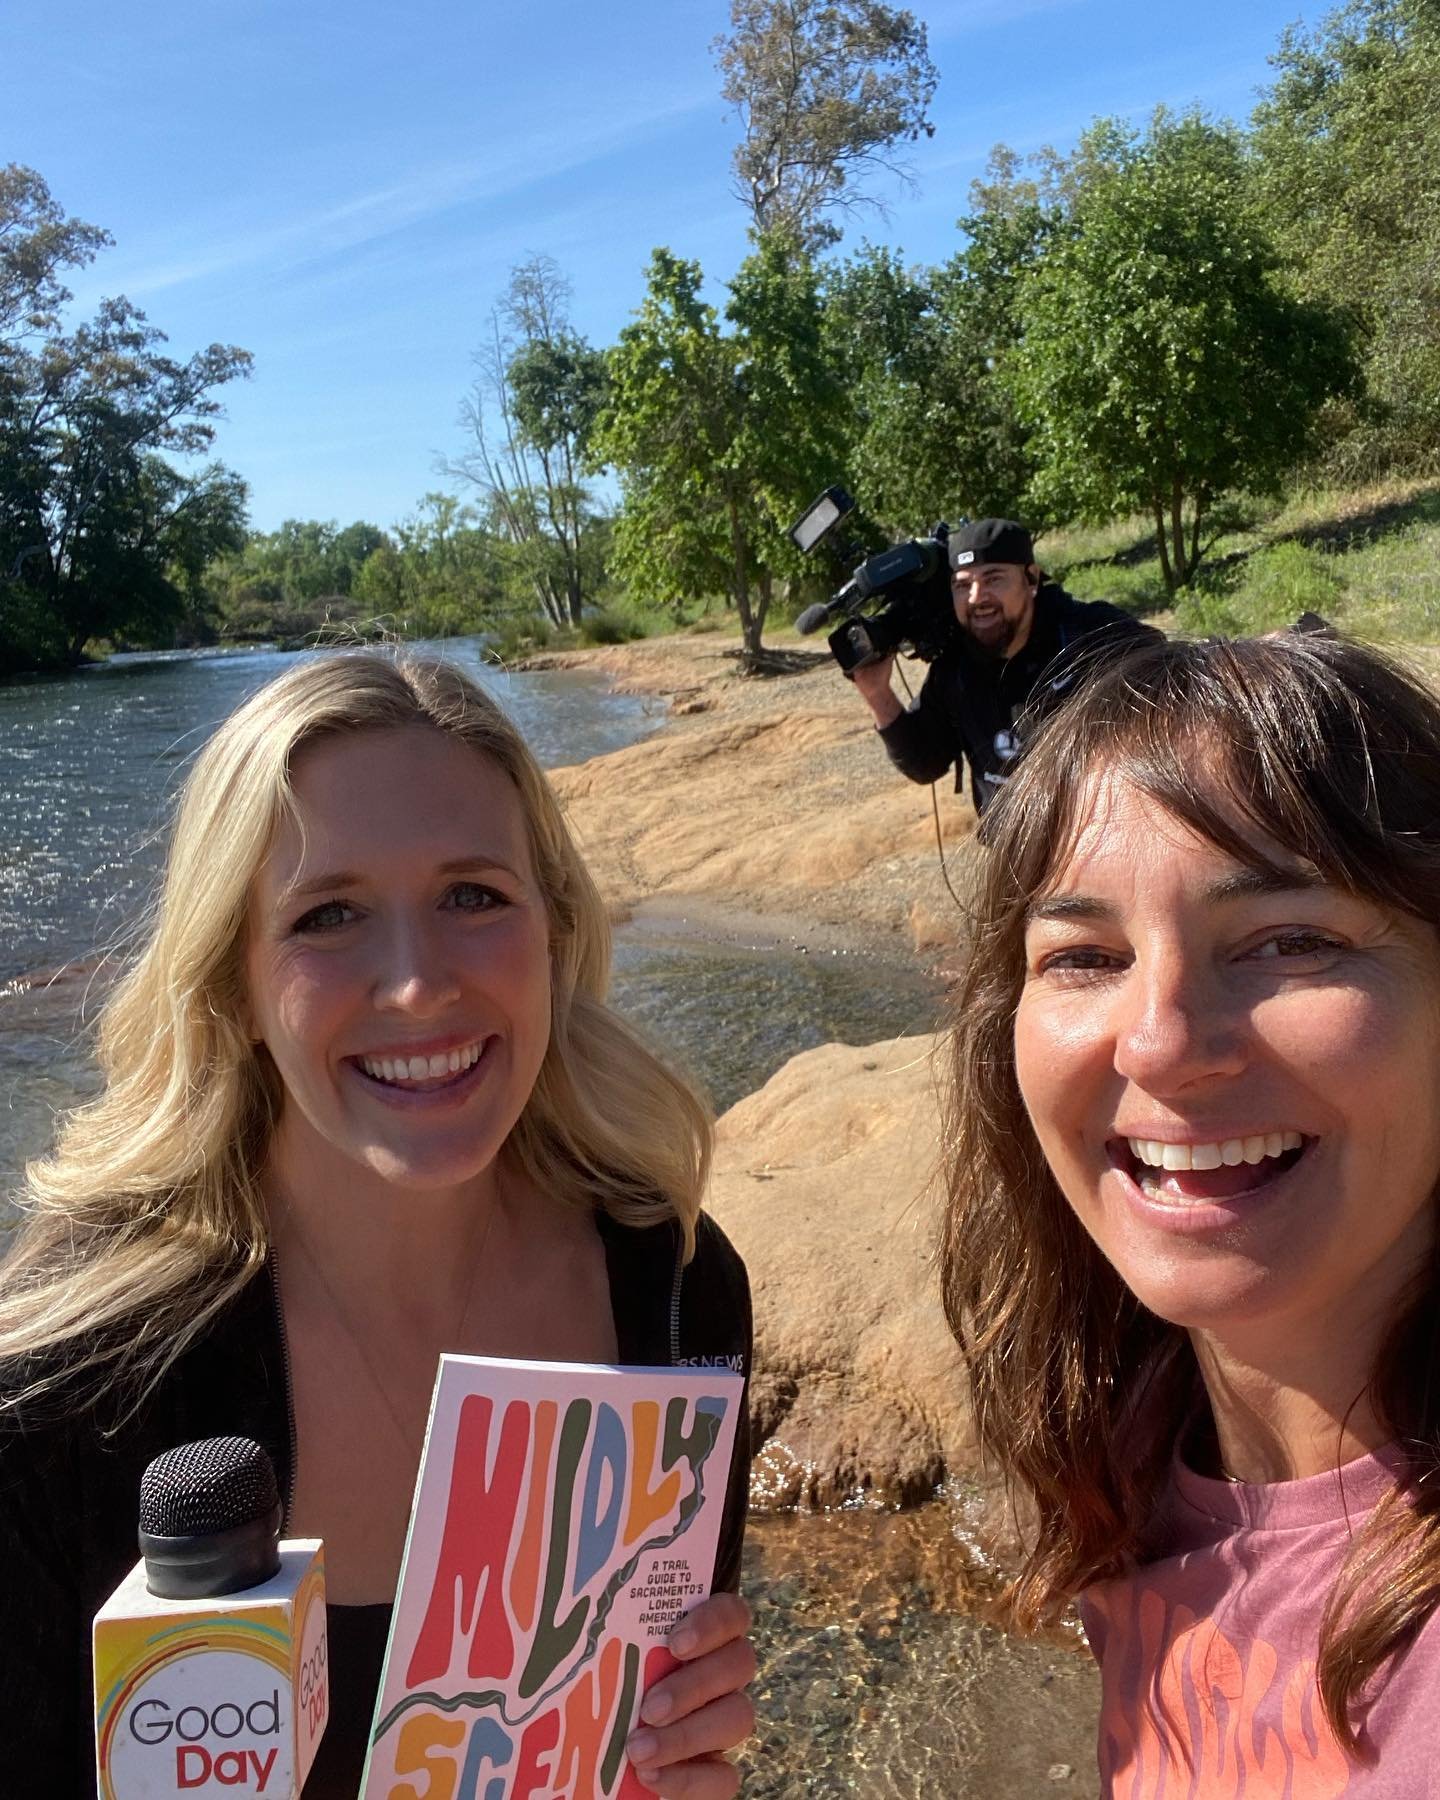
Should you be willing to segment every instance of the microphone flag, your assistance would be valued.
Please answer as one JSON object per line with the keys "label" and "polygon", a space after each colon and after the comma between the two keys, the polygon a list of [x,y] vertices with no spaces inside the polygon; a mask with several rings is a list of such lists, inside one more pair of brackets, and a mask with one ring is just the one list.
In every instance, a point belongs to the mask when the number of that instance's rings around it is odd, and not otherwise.
{"label": "microphone flag", "polygon": [[268,1800],[296,1800],[313,1761],[329,1712],[323,1549],[318,1540],[295,1540],[280,1544],[280,1573],[258,1587],[216,1599],[165,1600],[147,1592],[144,1563],[137,1564],[96,1616],[94,1627],[97,1765],[99,1800],[151,1800],[178,1795],[264,1794]]}
{"label": "microphone flag", "polygon": [[188,1793],[219,1798],[222,1789],[279,1800],[296,1800],[313,1760],[329,1714],[324,1559],[320,1540],[278,1541],[281,1506],[268,1456],[249,1438],[217,1438],[178,1447],[151,1462],[141,1486],[140,1541],[144,1555],[96,1615],[93,1628],[98,1800],[158,1800]]}

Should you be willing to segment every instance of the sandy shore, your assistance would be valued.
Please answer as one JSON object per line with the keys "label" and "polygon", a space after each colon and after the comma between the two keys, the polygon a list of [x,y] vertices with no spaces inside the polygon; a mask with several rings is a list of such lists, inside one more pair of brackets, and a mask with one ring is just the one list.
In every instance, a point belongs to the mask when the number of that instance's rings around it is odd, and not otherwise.
{"label": "sandy shore", "polygon": [[[939,866],[936,811],[951,870],[964,864],[976,818],[967,799],[940,785],[935,794],[898,776],[878,743],[863,704],[826,654],[807,649],[785,653],[795,672],[763,678],[739,676],[730,637],[709,633],[535,657],[525,667],[585,667],[603,672],[621,690],[666,697],[670,708],[662,729],[638,745],[553,774],[594,874],[618,919],[648,908],[702,904],[722,917],[770,920],[778,934],[824,930],[928,951],[941,948],[957,937],[958,915]],[[913,684],[923,677],[923,665],[908,665]]]}

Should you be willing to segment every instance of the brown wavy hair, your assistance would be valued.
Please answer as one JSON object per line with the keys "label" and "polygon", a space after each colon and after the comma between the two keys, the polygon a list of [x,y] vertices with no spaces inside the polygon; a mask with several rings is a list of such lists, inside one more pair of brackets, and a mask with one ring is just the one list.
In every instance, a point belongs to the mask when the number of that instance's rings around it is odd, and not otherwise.
{"label": "brown wavy hair", "polygon": [[[1313,864],[1326,880],[1440,929],[1440,697],[1378,651],[1336,638],[1287,634],[1264,639],[1148,642],[1091,675],[1037,737],[984,821],[989,852],[975,872],[971,947],[954,992],[944,1147],[949,1192],[941,1260],[947,1316],[968,1364],[979,1436],[1028,1505],[1034,1529],[1009,1598],[1018,1624],[1033,1630],[1088,1584],[1133,1566],[1165,1483],[1179,1429],[1205,1397],[1187,1335],[1136,1300],[1078,1222],[1047,1166],[1023,1105],[1014,1063],[1013,1026],[1023,980],[1026,912],[1064,868],[1080,826],[1090,777],[1115,769],[1205,839],[1252,868],[1258,861],[1247,827]],[[1357,1536],[1319,1622],[1318,1685],[1339,1740],[1355,1753],[1366,1688],[1440,1602],[1440,1248],[1390,1326],[1368,1388],[1379,1418],[1405,1452],[1407,1472]]]}

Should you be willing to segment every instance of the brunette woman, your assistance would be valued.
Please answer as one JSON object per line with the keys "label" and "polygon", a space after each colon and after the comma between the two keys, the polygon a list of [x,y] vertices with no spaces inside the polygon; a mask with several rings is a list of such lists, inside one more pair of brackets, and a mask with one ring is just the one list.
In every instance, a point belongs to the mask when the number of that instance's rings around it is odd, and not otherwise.
{"label": "brunette woman", "polygon": [[969,1360],[979,1430],[1018,1486],[1034,1531],[1013,1595],[1022,1622],[1052,1617],[1076,1597],[1104,1681],[1098,1752],[1105,1793],[1132,1799],[1360,1795],[1398,1800],[1436,1792],[1435,1722],[1440,1716],[1440,1326],[1440,703],[1427,685],[1370,650],[1324,637],[1285,635],[1261,641],[1149,644],[1096,678],[1041,732],[988,818],[973,948],[955,1000],[945,1282],[950,1319]]}

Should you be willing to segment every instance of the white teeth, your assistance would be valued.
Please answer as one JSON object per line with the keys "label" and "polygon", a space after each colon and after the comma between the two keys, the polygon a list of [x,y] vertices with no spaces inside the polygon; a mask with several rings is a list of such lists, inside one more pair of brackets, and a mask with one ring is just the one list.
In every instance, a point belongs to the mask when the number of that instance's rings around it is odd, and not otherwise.
{"label": "white teeth", "polygon": [[482,1043],[476,1042],[460,1049],[428,1056],[392,1057],[361,1057],[357,1059],[366,1073],[375,1079],[391,1083],[415,1082],[436,1079],[468,1069],[478,1061],[482,1052]]}
{"label": "white teeth", "polygon": [[1253,1165],[1302,1147],[1303,1139],[1299,1132],[1287,1130],[1215,1143],[1186,1145],[1130,1138],[1126,1141],[1136,1160],[1146,1167],[1168,1171],[1207,1170],[1244,1163]]}

